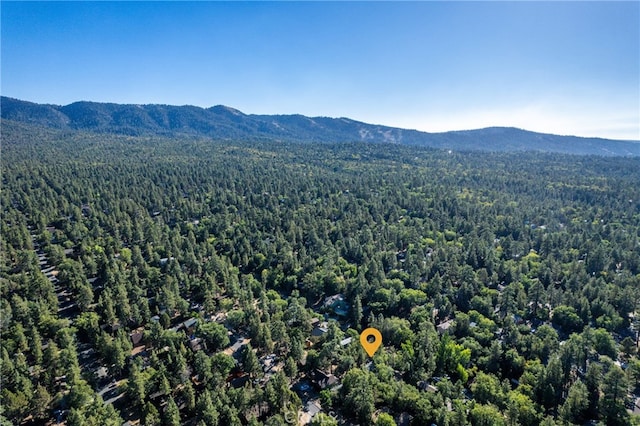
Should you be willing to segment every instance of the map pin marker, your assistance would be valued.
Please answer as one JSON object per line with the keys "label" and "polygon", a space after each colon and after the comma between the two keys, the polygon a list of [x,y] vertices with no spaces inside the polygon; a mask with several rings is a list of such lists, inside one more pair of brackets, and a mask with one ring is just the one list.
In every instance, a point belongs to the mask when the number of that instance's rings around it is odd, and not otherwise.
{"label": "map pin marker", "polygon": [[376,352],[382,343],[382,336],[379,330],[375,328],[367,328],[361,333],[360,338],[360,342],[363,347],[369,356],[372,357]]}

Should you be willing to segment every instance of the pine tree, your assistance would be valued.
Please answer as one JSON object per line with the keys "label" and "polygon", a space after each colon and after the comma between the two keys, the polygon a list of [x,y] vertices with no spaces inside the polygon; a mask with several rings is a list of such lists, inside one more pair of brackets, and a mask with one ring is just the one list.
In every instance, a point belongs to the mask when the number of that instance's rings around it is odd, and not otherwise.
{"label": "pine tree", "polygon": [[179,408],[172,397],[169,397],[168,401],[164,410],[164,417],[163,424],[167,426],[181,426],[180,413]]}

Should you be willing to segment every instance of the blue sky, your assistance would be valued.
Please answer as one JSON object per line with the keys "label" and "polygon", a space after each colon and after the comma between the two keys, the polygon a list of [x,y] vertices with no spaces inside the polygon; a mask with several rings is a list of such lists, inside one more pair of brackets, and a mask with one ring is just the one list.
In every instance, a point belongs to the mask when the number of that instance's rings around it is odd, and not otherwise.
{"label": "blue sky", "polygon": [[65,104],[80,100],[125,103],[191,104],[206,107],[222,103],[247,113],[270,114],[299,113],[312,116],[347,117],[367,122],[430,131],[460,130],[493,126],[512,126],[543,132],[640,140],[640,2],[140,2],[61,2],[2,2],[1,94],[41,103]]}

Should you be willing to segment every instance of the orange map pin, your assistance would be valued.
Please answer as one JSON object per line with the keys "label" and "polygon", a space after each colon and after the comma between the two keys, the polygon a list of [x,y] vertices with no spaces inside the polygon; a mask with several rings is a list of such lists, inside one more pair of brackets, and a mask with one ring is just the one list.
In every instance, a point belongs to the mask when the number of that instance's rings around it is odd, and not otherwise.
{"label": "orange map pin", "polygon": [[366,328],[360,335],[360,342],[363,347],[369,356],[372,357],[376,352],[382,343],[382,336],[379,330],[375,328]]}

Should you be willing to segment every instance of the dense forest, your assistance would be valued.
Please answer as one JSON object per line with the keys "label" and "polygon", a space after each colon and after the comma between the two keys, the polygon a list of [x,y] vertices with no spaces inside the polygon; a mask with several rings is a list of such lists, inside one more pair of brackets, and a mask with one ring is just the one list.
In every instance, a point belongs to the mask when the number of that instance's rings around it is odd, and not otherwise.
{"label": "dense forest", "polygon": [[[535,153],[472,153],[360,142],[321,144],[266,141],[220,141],[199,137],[125,136],[49,129],[3,120],[2,137],[0,356],[0,424],[141,425],[401,425],[639,425],[640,369],[637,314],[640,297],[640,159]],[[357,341],[360,332],[369,326],[380,329],[384,344],[371,359]]]}

